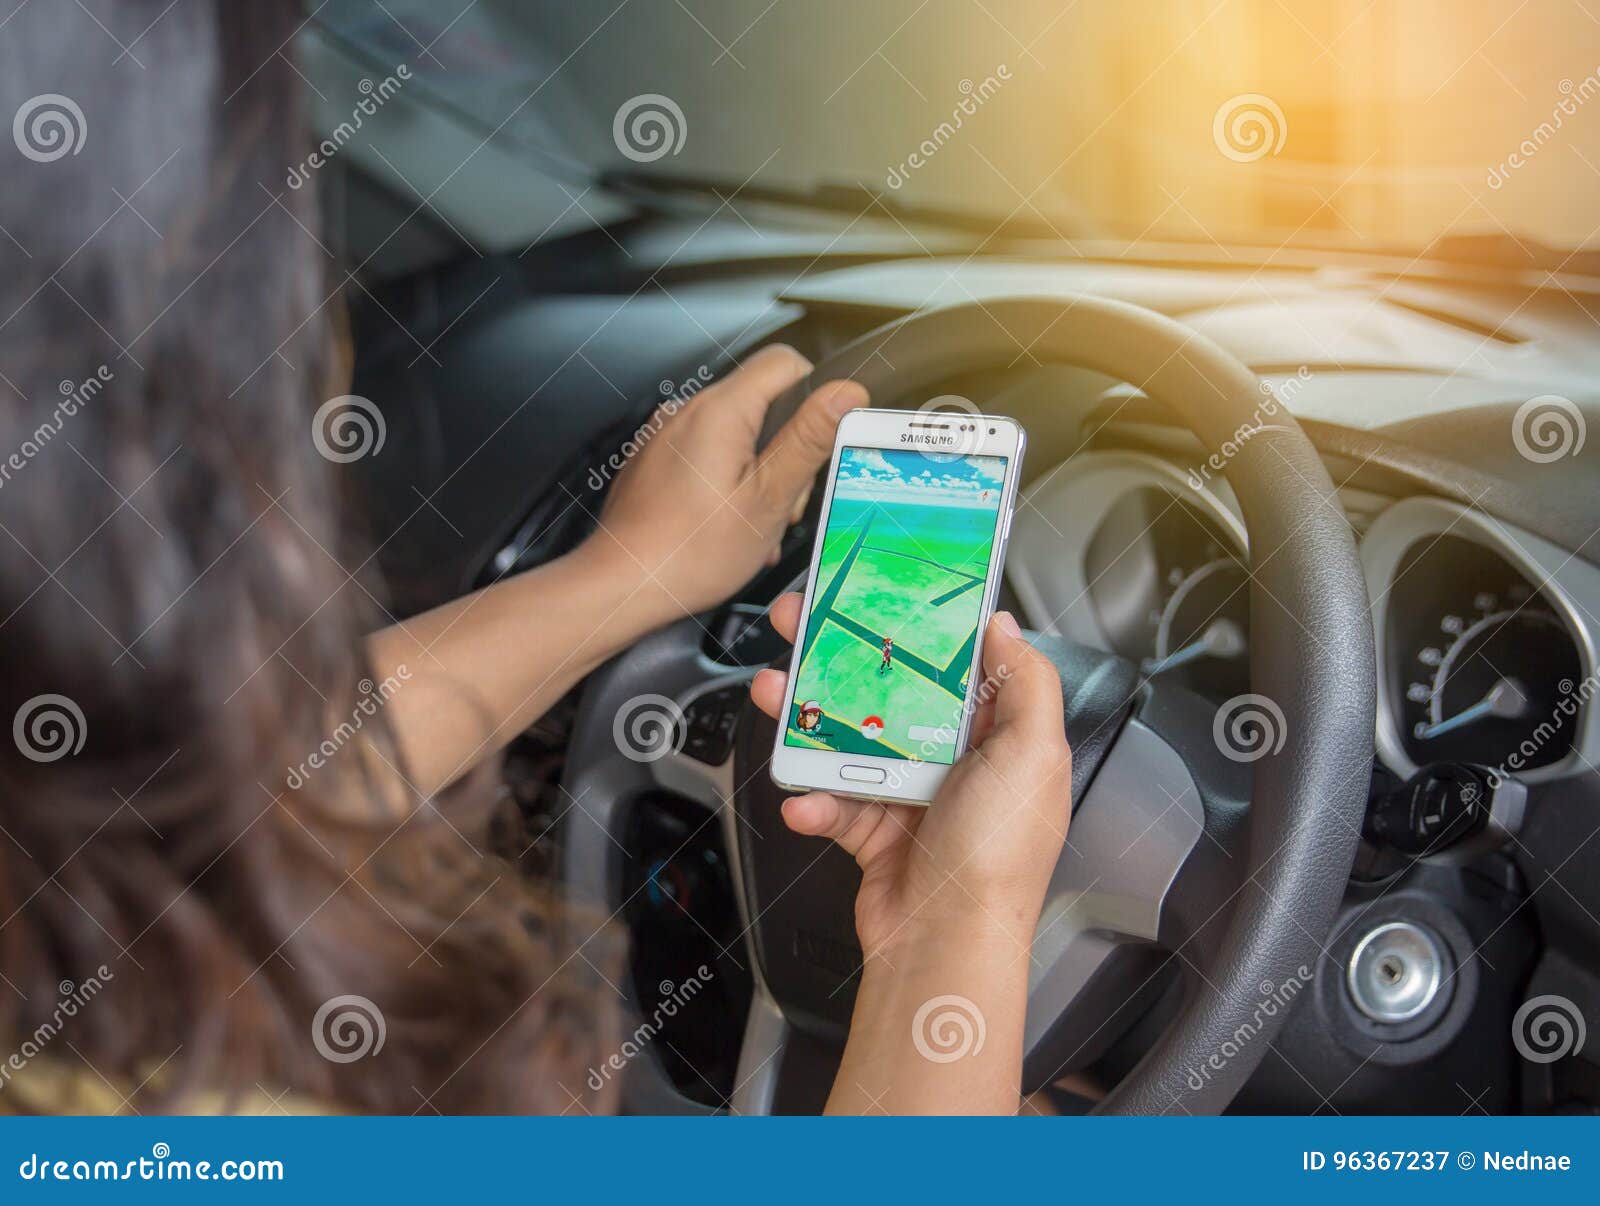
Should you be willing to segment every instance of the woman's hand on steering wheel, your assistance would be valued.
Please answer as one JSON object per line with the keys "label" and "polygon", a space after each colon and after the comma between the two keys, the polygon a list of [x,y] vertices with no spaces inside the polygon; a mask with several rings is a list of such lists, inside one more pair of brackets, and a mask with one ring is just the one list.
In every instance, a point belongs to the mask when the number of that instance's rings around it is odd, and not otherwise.
{"label": "woman's hand on steering wheel", "polygon": [[722,602],[776,556],[783,531],[801,515],[815,477],[831,455],[837,424],[845,413],[868,402],[865,389],[850,381],[831,381],[812,393],[759,455],[756,446],[770,403],[811,371],[811,363],[792,348],[772,344],[753,355],[731,373],[686,401],[668,400],[642,426],[632,442],[637,449],[617,473],[586,551],[603,558],[619,576],[644,580],[642,590],[655,596],[663,620],[697,612]]}

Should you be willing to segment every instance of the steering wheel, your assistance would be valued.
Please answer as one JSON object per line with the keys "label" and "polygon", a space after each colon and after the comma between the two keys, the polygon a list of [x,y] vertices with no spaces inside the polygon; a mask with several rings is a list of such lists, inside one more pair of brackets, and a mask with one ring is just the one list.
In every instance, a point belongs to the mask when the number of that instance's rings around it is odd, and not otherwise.
{"label": "steering wheel", "polygon": [[[987,301],[919,313],[878,328],[815,366],[811,382],[849,376],[866,386],[875,405],[913,404],[946,378],[1012,362],[1020,346],[1039,360],[1088,368],[1138,387],[1183,421],[1223,468],[1242,509],[1250,544],[1250,692],[1222,705],[1141,674],[1123,658],[1046,635],[1031,638],[1061,670],[1068,738],[1073,750],[1073,819],[1033,941],[1023,1086],[1030,1089],[1095,1060],[1137,1022],[1150,1035],[1148,1048],[1098,1107],[1113,1113],[1217,1113],[1227,1105],[1259,1063],[1319,964],[1356,853],[1373,755],[1375,702],[1373,634],[1354,538],[1330,479],[1306,434],[1237,358],[1175,321],[1141,308],[1094,297]],[[716,807],[729,847],[757,987],[731,1107],[754,1113],[821,1101],[847,1024],[862,960],[852,930],[857,868],[840,850],[789,833],[778,815],[783,794],[766,774],[775,725],[743,700],[732,755],[713,767],[680,751],[648,763],[647,777]],[[666,688],[684,708],[749,679],[698,654],[699,628],[686,622],[646,640],[590,683],[569,755],[569,790],[588,794],[585,814],[601,823],[641,766],[617,758],[612,719],[627,701]],[[566,855],[569,880],[579,892],[603,892],[611,854],[589,833]],[[768,438],[807,394],[807,381],[773,403]]]}

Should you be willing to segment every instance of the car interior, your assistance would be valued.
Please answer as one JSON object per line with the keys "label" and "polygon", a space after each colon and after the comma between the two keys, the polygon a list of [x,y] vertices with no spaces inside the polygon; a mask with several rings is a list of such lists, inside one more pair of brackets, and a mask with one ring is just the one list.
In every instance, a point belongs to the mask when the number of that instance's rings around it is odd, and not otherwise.
{"label": "car interior", "polygon": [[[596,525],[613,460],[664,400],[693,392],[766,344],[788,343],[816,365],[811,381],[853,376],[879,406],[1009,415],[1029,437],[1000,597],[1060,670],[1073,764],[1073,818],[1033,947],[1023,1079],[1032,1112],[1591,1113],[1600,1107],[1600,1044],[1583,1049],[1584,1018],[1600,1018],[1600,450],[1585,434],[1600,415],[1600,259],[1588,249],[1600,187],[1600,106],[1585,108],[1600,32],[1568,3],[1533,3],[1511,18],[1444,4],[1159,4],[789,3],[333,3],[310,7],[298,39],[324,158],[314,177],[345,277],[354,393],[375,403],[387,426],[382,452],[354,463],[392,613],[401,618],[569,551]],[[818,521],[816,494],[774,563],[724,606],[656,632],[601,668],[508,749],[494,841],[519,867],[627,928],[626,1026],[660,1026],[623,1079],[623,1109],[641,1114],[814,1113],[828,1096],[862,966],[851,918],[857,868],[841,851],[786,831],[767,766],[774,725],[748,703],[752,675],[790,657],[765,610],[804,580]],[[620,757],[613,725],[639,696],[671,700],[679,730],[664,757]],[[664,1019],[656,1006],[703,965],[704,988]],[[1562,1050],[1529,1006],[1565,1008]],[[357,134],[339,131],[363,96],[383,93]],[[769,431],[800,401],[800,388],[774,404]],[[1247,1040],[1280,1013],[1288,1017],[1270,1043]],[[1265,127],[1236,126],[1233,100]]]}

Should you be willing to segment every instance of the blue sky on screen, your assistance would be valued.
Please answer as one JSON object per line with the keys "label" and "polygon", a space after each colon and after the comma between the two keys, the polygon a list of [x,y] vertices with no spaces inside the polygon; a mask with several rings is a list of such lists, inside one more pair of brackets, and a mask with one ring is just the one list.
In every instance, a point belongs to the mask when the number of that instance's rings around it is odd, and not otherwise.
{"label": "blue sky on screen", "polygon": [[1006,458],[995,456],[974,456],[942,459],[911,450],[848,447],[842,452],[835,498],[869,501],[919,502],[940,506],[951,506],[993,510],[998,508]]}

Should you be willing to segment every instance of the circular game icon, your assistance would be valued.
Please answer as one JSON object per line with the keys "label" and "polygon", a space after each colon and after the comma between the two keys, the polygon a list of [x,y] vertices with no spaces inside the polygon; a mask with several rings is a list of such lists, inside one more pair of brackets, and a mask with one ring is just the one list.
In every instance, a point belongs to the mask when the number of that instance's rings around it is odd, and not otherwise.
{"label": "circular game icon", "polygon": [[875,740],[881,736],[885,727],[882,719],[874,715],[866,717],[861,723],[860,730],[863,736],[870,740]]}
{"label": "circular game icon", "polygon": [[798,728],[804,732],[811,732],[816,730],[820,724],[822,712],[819,702],[813,700],[807,700],[800,707],[797,719]]}

